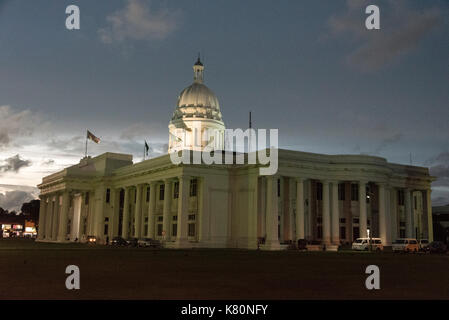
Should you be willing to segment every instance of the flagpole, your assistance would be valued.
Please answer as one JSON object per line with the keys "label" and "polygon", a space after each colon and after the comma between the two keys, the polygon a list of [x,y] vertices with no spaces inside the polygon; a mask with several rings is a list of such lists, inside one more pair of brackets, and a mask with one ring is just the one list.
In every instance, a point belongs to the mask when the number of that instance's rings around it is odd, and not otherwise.
{"label": "flagpole", "polygon": [[144,141],[144,147],[143,160],[145,161],[146,148],[145,143],[147,141]]}

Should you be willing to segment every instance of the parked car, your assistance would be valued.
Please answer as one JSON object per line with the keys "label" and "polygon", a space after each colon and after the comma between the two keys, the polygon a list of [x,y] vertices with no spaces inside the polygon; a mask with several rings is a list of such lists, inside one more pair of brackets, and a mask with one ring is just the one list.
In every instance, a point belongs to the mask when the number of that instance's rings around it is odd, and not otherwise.
{"label": "parked car", "polygon": [[402,239],[398,239],[393,243],[392,248],[394,252],[418,252],[419,250],[419,244],[417,240],[412,238],[400,238]]}
{"label": "parked car", "polygon": [[419,240],[418,241],[419,245],[419,249],[422,250],[424,250],[429,244],[429,240],[427,239],[421,239]]}
{"label": "parked car", "polygon": [[111,242],[111,245],[120,246],[127,246],[128,244],[126,240],[119,236],[115,237],[114,237]]}
{"label": "parked car", "polygon": [[352,244],[352,250],[363,251],[371,250],[376,251],[381,251],[383,250],[383,246],[382,242],[380,238],[357,238]]}
{"label": "parked car", "polygon": [[88,244],[96,244],[97,240],[95,236],[87,236],[87,238],[86,239]]}
{"label": "parked car", "polygon": [[424,251],[428,253],[445,253],[449,250],[448,249],[447,245],[440,241],[434,241],[424,248]]}
{"label": "parked car", "polygon": [[137,242],[138,246],[141,247],[150,247],[157,248],[162,246],[160,241],[158,240],[153,239],[149,238],[144,238],[146,239],[139,239]]}
{"label": "parked car", "polygon": [[138,243],[138,239],[136,238],[130,238],[126,240],[126,241],[128,245],[128,246],[137,247]]}

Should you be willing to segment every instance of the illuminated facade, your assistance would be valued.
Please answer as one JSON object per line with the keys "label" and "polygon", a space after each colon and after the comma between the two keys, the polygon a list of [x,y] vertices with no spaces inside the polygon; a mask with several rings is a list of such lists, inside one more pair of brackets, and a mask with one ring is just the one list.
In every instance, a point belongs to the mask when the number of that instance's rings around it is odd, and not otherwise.
{"label": "illuminated facade", "polygon": [[[343,243],[351,242],[358,237],[381,237],[385,247],[398,237],[432,238],[432,219],[430,195],[430,186],[433,179],[426,168],[388,163],[384,158],[364,155],[325,155],[286,150],[279,150],[277,174],[270,176],[260,176],[258,164],[207,165],[203,164],[173,164],[168,154],[138,163],[133,163],[131,154],[106,153],[94,158],[83,158],[80,163],[44,178],[39,186],[41,202],[38,241],[86,241],[88,236],[95,236],[98,243],[106,243],[116,236],[159,239],[168,248],[214,247],[277,250],[286,248],[299,239],[307,239],[313,248],[335,250]],[[189,132],[190,149],[200,153],[202,143],[191,129],[213,128],[221,131],[225,128],[216,96],[203,83],[203,66],[199,60],[194,67],[194,83],[180,94],[177,106],[169,125],[169,152],[178,150],[179,129]],[[217,150],[222,149],[224,140],[217,140]]]}

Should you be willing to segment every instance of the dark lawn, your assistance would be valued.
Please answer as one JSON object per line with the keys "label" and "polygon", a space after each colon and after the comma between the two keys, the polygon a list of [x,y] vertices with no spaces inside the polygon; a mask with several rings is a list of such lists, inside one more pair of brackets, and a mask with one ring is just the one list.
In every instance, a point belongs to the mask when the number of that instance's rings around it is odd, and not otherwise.
{"label": "dark lawn", "polygon": [[[346,252],[342,253],[302,253],[293,251],[271,252],[236,250],[160,250],[140,248],[117,248],[76,244],[57,244],[35,243],[29,240],[17,240],[5,239],[0,241],[0,299],[232,299],[427,299],[449,299],[449,255],[394,254],[388,253],[379,254]],[[79,265],[81,276],[81,289],[69,291],[65,287],[65,267],[70,264]],[[379,265],[381,273],[381,289],[368,291],[364,285],[367,276],[364,272],[368,264]]]}

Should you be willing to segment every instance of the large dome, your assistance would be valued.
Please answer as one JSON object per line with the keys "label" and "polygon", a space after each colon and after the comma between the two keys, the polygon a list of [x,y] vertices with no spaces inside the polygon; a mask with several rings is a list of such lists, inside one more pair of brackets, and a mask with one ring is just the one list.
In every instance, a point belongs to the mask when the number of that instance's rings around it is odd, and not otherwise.
{"label": "large dome", "polygon": [[216,96],[207,86],[203,84],[203,72],[204,68],[200,60],[198,59],[194,66],[194,83],[186,88],[179,94],[176,108],[171,120],[174,121],[185,118],[203,118],[222,121],[222,116],[221,114],[218,100]]}

